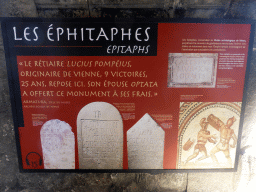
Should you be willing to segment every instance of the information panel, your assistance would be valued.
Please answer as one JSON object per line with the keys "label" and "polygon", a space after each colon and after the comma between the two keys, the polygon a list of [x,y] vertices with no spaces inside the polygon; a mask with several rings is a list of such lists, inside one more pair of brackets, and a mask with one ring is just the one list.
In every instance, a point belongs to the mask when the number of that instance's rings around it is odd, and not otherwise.
{"label": "information panel", "polygon": [[21,171],[44,170],[56,171],[60,170],[94,172],[108,170],[123,171],[144,170],[217,169],[236,169],[238,147],[243,118],[242,102],[246,71],[252,37],[253,24],[247,22],[203,20],[176,20],[156,22],[135,21],[129,22],[80,19],[58,20],[48,19],[11,19],[5,18],[2,23],[12,107]]}

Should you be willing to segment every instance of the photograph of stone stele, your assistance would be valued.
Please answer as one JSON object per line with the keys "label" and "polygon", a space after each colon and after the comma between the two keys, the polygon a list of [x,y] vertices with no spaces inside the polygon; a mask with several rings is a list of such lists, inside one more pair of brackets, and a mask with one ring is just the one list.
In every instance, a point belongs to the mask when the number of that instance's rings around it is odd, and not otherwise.
{"label": "photograph of stone stele", "polygon": [[218,57],[218,53],[169,53],[168,64],[168,87],[187,88],[214,88],[216,83],[216,77]]}
{"label": "photograph of stone stele", "polygon": [[77,117],[77,129],[79,161],[79,169],[123,169],[123,125],[122,118],[118,110],[112,105],[108,103],[104,102],[92,102],[83,107],[80,111]]}
{"label": "photograph of stone stele", "polygon": [[128,169],[163,169],[164,146],[165,133],[163,129],[154,121],[150,115],[146,113],[137,123],[128,130],[127,135],[128,157]]}
{"label": "photograph of stone stele", "polygon": [[241,102],[182,102],[180,105],[179,128],[179,139],[177,159],[177,168],[182,169],[189,169],[234,168],[236,150],[237,146],[237,140],[241,109]]}
{"label": "photograph of stone stele", "polygon": [[71,127],[67,122],[61,121],[57,119],[52,119],[54,120],[50,120],[43,124],[40,133],[43,156],[44,168],[47,169],[75,169],[75,139],[74,134]]}

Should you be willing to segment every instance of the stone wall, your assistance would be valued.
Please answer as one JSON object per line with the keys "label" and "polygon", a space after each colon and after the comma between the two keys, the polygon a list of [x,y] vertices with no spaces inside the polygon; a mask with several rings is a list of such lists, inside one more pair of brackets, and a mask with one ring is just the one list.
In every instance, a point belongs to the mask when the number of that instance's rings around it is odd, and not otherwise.
{"label": "stone wall", "polygon": [[[0,191],[20,191],[24,192],[41,191],[70,191],[74,192],[81,191],[187,191],[220,191],[218,192],[234,191],[242,188],[243,191],[249,191],[249,187],[253,182],[255,173],[254,169],[255,161],[255,157],[250,153],[256,146],[248,141],[253,141],[253,130],[256,111],[256,72],[255,55],[256,45],[254,44],[255,49],[253,54],[252,67],[250,71],[249,80],[246,91],[247,98],[241,151],[238,172],[214,172],[206,173],[202,172],[180,173],[164,173],[160,174],[138,173],[85,173],[81,174],[75,173],[19,173],[14,130],[11,111],[10,97],[8,89],[7,74],[2,37],[0,34]],[[199,18],[247,18],[256,19],[256,2],[253,0],[136,0],[39,0],[0,0],[0,17],[41,17],[50,18],[57,17],[61,18],[66,17],[118,17],[130,18],[134,17],[155,18],[180,18],[184,17]]]}

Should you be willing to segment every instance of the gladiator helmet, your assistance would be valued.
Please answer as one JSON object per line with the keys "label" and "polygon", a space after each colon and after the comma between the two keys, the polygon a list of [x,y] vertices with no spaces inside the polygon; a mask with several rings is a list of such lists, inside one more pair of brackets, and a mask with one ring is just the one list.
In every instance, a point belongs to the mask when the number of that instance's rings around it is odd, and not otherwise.
{"label": "gladiator helmet", "polygon": [[229,127],[231,127],[234,123],[236,120],[236,118],[234,116],[232,117],[227,120],[227,124],[225,124]]}
{"label": "gladiator helmet", "polygon": [[209,123],[210,122],[205,122],[206,120],[206,118],[202,118],[200,121],[200,126],[204,129],[206,129]]}

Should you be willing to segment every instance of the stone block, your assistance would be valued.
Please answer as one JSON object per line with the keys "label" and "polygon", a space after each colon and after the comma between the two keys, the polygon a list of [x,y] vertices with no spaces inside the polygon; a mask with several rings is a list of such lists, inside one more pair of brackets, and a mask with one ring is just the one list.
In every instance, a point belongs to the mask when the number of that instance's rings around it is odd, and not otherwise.
{"label": "stone block", "polygon": [[75,174],[71,173],[47,173],[49,174],[43,173],[19,173],[15,175],[17,176],[16,191],[20,191],[22,190],[17,190],[17,187],[21,188],[25,191],[72,191],[70,190],[75,187],[73,187],[73,182],[72,182],[75,178]]}
{"label": "stone block", "polygon": [[163,0],[141,0],[137,1],[131,0],[102,0],[104,1],[98,0],[89,0],[89,4],[94,6],[98,6],[102,8],[141,8],[165,8],[170,6],[173,2],[173,0],[169,1]]}
{"label": "stone block", "polygon": [[34,0],[35,3],[37,8],[40,9],[68,9],[75,9],[73,8],[80,9],[87,9],[88,7],[88,1],[90,0],[74,0],[70,1],[64,0]]}
{"label": "stone block", "polygon": [[9,1],[1,1],[0,4],[0,17],[36,17],[38,16],[34,0],[11,0]]}
{"label": "stone block", "polygon": [[256,19],[256,2],[253,0],[235,0],[230,8],[230,17],[233,18],[245,18]]}
{"label": "stone block", "polygon": [[114,185],[118,187],[126,187],[132,183],[134,181],[135,181],[136,174],[134,173],[113,173],[111,174],[111,178],[112,180]]}
{"label": "stone block", "polygon": [[165,192],[170,191],[175,191],[179,192],[184,191],[186,190],[187,178],[187,174],[185,173],[166,173],[158,174],[154,175],[146,173],[136,174],[136,181],[140,187],[145,187],[146,192],[147,191],[161,191]]}
{"label": "stone block", "polygon": [[135,192],[146,191],[144,187],[139,186],[136,182],[132,182],[130,185],[125,188],[127,192]]}
{"label": "stone block", "polygon": [[111,178],[110,173],[88,173],[86,174],[75,174],[71,181],[71,186],[75,187],[84,186],[93,186],[91,187],[97,186],[105,188],[111,187],[109,186],[113,185],[113,182]]}
{"label": "stone block", "polygon": [[203,6],[207,7],[212,6],[218,7],[216,6],[226,6],[230,3],[228,1],[218,0],[183,0],[182,2],[185,6],[189,7],[194,6],[199,7],[199,6],[203,7]]}
{"label": "stone block", "polygon": [[10,190],[11,188],[15,187],[15,186],[17,182],[16,175],[19,171],[18,166],[17,154],[15,140],[13,123],[12,118],[10,111],[0,112],[0,191]]}
{"label": "stone block", "polygon": [[185,17],[192,18],[202,18],[206,19],[217,18],[222,18],[224,15],[224,9],[221,10],[217,9],[203,9],[197,8],[199,9],[188,9],[185,14]]}
{"label": "stone block", "polygon": [[39,17],[50,18],[54,17],[61,18],[65,17],[72,18],[81,18],[88,17],[89,15],[89,1],[87,0],[74,0],[70,1],[60,0],[35,0],[35,2],[37,9]]}
{"label": "stone block", "polygon": [[219,192],[232,192],[234,191],[233,186],[234,173],[232,172],[203,172],[199,173],[188,173],[188,182],[187,191],[192,192],[218,191]]}

